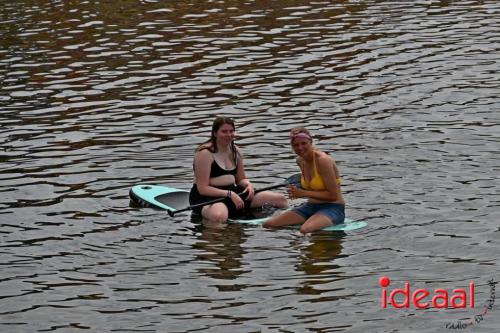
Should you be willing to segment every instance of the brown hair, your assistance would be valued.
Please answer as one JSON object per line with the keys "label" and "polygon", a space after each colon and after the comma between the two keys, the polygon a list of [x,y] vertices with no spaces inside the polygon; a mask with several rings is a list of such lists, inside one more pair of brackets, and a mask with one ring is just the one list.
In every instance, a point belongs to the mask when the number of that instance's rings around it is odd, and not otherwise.
{"label": "brown hair", "polygon": [[[229,117],[221,116],[217,116],[214,120],[212,125],[211,136],[208,140],[201,144],[195,151],[199,151],[207,149],[213,153],[217,153],[217,143],[215,134],[219,130],[222,125],[227,124],[231,125],[234,131],[235,129],[235,123],[233,119]],[[236,165],[238,153],[235,146],[234,141],[231,144],[231,150],[233,155],[233,159]]]}

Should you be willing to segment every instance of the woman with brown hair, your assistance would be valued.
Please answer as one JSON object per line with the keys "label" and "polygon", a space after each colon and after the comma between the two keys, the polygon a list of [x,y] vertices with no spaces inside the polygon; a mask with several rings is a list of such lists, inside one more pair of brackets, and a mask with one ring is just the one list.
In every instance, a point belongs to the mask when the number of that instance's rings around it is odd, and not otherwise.
{"label": "woman with brown hair", "polygon": [[226,117],[217,117],[212,124],[211,138],[197,148],[194,159],[194,183],[190,193],[190,205],[211,201],[219,197],[225,197],[223,201],[194,209],[193,211],[213,222],[224,222],[230,217],[234,217],[242,213],[244,208],[262,207],[264,204],[279,208],[287,207],[287,200],[282,194],[269,191],[263,191],[255,194],[253,186],[245,173],[243,157],[239,148],[234,142],[235,134],[235,125],[233,119]]}

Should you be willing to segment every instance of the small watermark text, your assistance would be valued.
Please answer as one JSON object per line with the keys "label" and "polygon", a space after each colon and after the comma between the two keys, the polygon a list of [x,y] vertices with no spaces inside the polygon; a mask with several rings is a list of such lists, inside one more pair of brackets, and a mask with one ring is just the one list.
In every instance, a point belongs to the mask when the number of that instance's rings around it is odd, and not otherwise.
{"label": "small watermark text", "polygon": [[490,293],[489,297],[484,304],[481,313],[477,314],[470,318],[463,320],[462,319],[455,322],[449,322],[444,326],[449,329],[466,329],[482,322],[490,311],[492,310],[495,303],[496,296],[495,293],[495,288],[496,282],[492,279],[487,282],[490,287]]}

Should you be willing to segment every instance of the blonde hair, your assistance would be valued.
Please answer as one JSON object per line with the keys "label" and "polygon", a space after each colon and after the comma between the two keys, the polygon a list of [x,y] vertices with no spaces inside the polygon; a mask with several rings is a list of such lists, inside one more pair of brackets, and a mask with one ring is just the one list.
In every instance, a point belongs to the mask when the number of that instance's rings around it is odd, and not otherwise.
{"label": "blonde hair", "polygon": [[312,137],[309,131],[304,127],[300,126],[301,127],[295,127],[290,130],[290,141],[292,141],[297,137],[302,137],[308,139],[312,142]]}

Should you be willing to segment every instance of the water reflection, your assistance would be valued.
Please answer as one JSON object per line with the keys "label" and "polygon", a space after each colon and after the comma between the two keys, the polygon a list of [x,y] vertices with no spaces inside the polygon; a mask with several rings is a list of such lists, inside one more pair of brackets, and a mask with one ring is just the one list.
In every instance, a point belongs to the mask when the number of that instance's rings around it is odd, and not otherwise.
{"label": "water reflection", "polygon": [[[335,282],[340,274],[341,266],[335,264],[335,259],[342,253],[342,236],[343,232],[337,233],[337,232],[332,235],[315,235],[307,242],[308,244],[301,246],[301,254],[299,261],[295,267],[296,271],[305,275],[301,285],[296,288],[296,292],[301,295],[319,295],[328,294],[333,290],[337,289]],[[315,302],[328,302],[336,300],[338,296],[324,296],[315,300]]]}
{"label": "water reflection", "polygon": [[[197,257],[200,263],[203,267],[198,269],[199,273],[216,279],[227,280],[235,280],[239,276],[245,272],[242,268],[242,259],[245,253],[242,247],[242,243],[244,243],[247,237],[244,232],[244,228],[231,226],[226,224],[222,226],[219,223],[217,226],[205,224],[201,226],[198,239],[193,248],[199,251]],[[220,287],[222,289],[233,290],[236,286],[225,285]]]}
{"label": "water reflection", "polygon": [[[244,276],[252,273],[253,257],[252,253],[259,250],[260,246],[271,246],[271,244],[256,246],[252,245],[253,240],[248,237],[259,237],[254,234],[249,236],[248,233],[262,228],[261,227],[232,224],[218,224],[214,225],[208,222],[203,223],[199,218],[194,218],[197,232],[197,241],[192,247],[197,250],[198,274],[218,280],[226,280],[231,283],[219,284],[213,282],[219,291],[239,291],[251,287],[253,283],[239,283],[246,280]],[[296,293],[300,295],[319,295],[332,291],[321,286],[333,284],[341,274],[341,266],[335,264],[335,259],[341,255],[342,249],[342,240],[346,233],[341,232],[326,232],[307,237],[301,236],[294,228],[291,233],[295,236],[286,244],[280,246],[281,251],[285,251],[289,248],[298,250],[297,254],[288,259],[296,262],[294,275],[301,275],[300,286],[296,286]],[[275,258],[265,256],[259,259],[261,265],[268,266],[270,270],[275,269]],[[329,296],[324,301],[331,300]]]}
{"label": "water reflection", "polygon": [[339,267],[334,264],[335,259],[342,253],[342,237],[346,235],[342,232],[333,232],[329,233],[325,232],[325,235],[317,235],[309,236],[313,238],[305,242],[309,244],[301,246],[301,261],[299,265],[296,266],[297,270],[302,271],[307,275],[321,275],[324,273],[331,274]]}

